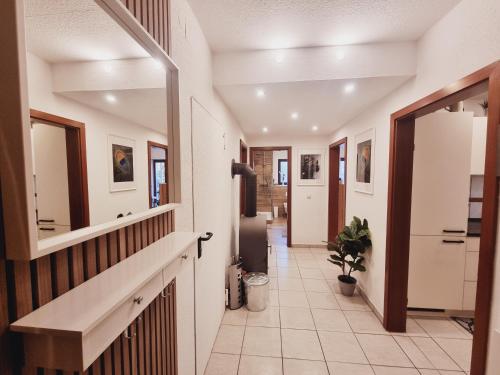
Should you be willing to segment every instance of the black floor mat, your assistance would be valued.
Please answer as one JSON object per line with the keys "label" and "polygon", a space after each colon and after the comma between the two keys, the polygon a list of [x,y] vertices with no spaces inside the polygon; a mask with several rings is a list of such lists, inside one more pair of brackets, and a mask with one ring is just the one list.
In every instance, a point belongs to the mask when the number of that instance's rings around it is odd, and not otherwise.
{"label": "black floor mat", "polygon": [[452,317],[452,319],[456,321],[459,325],[469,332],[469,333],[474,334],[474,318],[453,317]]}

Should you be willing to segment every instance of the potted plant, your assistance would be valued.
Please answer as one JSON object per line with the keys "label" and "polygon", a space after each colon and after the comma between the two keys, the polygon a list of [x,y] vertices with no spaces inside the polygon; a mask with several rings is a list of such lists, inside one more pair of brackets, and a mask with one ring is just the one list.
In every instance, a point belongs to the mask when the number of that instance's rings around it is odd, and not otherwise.
{"label": "potted plant", "polygon": [[368,222],[365,218],[362,222],[358,217],[354,216],[352,222],[341,231],[333,242],[328,242],[328,250],[333,252],[328,260],[342,269],[342,275],[338,276],[341,293],[346,296],[352,296],[355,290],[357,281],[351,274],[354,271],[366,272],[366,268],[363,264],[365,251],[372,246],[371,239],[371,235],[368,226]]}

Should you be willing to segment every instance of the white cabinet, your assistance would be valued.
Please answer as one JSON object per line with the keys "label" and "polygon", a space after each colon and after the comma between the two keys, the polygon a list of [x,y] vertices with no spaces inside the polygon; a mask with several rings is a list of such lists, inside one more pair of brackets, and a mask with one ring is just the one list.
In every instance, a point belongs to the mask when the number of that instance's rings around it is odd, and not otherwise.
{"label": "white cabinet", "polygon": [[458,237],[428,236],[410,236],[410,264],[408,286],[408,307],[423,308],[461,310],[463,303],[463,293],[465,258],[466,249],[465,241]]}
{"label": "white cabinet", "polygon": [[470,175],[484,175],[485,153],[486,149],[487,117],[474,117],[473,120],[472,144]]}
{"label": "white cabinet", "polygon": [[468,112],[447,113],[437,112],[417,119],[415,129],[415,144],[413,174],[411,228],[411,235],[443,235],[445,230],[458,231],[462,233],[446,233],[446,235],[464,235],[467,228],[469,192],[470,188],[470,171],[472,124],[473,120],[472,113]]}

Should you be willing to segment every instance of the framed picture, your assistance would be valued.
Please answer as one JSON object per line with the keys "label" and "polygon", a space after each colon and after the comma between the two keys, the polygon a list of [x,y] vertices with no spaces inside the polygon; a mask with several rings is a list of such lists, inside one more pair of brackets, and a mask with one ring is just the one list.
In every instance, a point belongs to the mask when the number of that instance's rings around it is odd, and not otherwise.
{"label": "framed picture", "polygon": [[317,186],[324,185],[324,175],[326,172],[324,162],[324,149],[302,149],[298,151],[298,185],[308,185]]}
{"label": "framed picture", "polygon": [[136,185],[134,173],[134,164],[135,144],[135,140],[112,135],[108,135],[108,159],[109,179],[110,191],[113,192],[131,190],[136,189]]}
{"label": "framed picture", "polygon": [[356,170],[355,191],[369,194],[373,194],[374,182],[374,160],[375,138],[375,129],[370,129],[356,136],[356,151],[357,155],[356,162]]}

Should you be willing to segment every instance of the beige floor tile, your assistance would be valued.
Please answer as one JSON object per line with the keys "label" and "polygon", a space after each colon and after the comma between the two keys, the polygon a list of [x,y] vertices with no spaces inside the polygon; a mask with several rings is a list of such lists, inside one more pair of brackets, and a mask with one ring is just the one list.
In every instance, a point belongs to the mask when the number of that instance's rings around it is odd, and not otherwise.
{"label": "beige floor tile", "polygon": [[240,354],[241,352],[242,345],[245,328],[244,326],[221,325],[213,348],[213,352],[221,353],[234,354]]}
{"label": "beige floor tile", "polygon": [[281,290],[288,291],[304,291],[304,288],[302,280],[298,278],[279,278],[278,281],[278,287],[281,292]]}
{"label": "beige floor tile", "polygon": [[329,262],[329,266],[321,266],[321,271],[326,279],[329,280],[337,280],[338,274],[339,276],[342,272],[338,267],[334,265]]}
{"label": "beige floor tile", "polygon": [[276,262],[278,267],[297,267],[297,263],[294,259],[290,258],[278,258]]}
{"label": "beige floor tile", "polygon": [[282,329],[282,342],[283,358],[290,358],[310,360],[324,360],[324,359],[319,340],[316,332],[307,330],[286,329]]}
{"label": "beige floor tile", "polygon": [[295,258],[297,261],[308,260],[315,260],[315,258],[313,254],[309,252],[310,253],[299,253],[295,254]]}
{"label": "beige floor tile", "polygon": [[414,366],[418,368],[430,369],[434,368],[434,367],[424,354],[420,350],[411,339],[410,337],[400,336],[394,336],[394,338],[399,345],[410,359]]}
{"label": "beige floor tile", "polygon": [[412,340],[423,353],[432,364],[434,368],[441,370],[445,370],[460,371],[460,369],[457,365],[439,346],[432,338],[420,337],[411,337]]}
{"label": "beige floor tile", "polygon": [[268,260],[268,267],[277,267],[278,265],[277,260],[273,258],[269,259]]}
{"label": "beige floor tile", "polygon": [[297,260],[297,264],[299,268],[311,268],[320,269],[319,264],[315,259],[312,259],[308,260]]}
{"label": "beige floor tile", "polygon": [[268,276],[271,277],[278,277],[277,267],[268,267]]}
{"label": "beige floor tile", "polygon": [[328,362],[328,366],[331,375],[375,375],[370,365],[358,364],[345,363],[337,362]]}
{"label": "beige floor tile", "polygon": [[378,366],[372,366],[374,371],[376,375],[420,375],[418,370],[411,368],[390,367]]}
{"label": "beige floor tile", "polygon": [[241,307],[240,309],[234,310],[226,309],[223,319],[222,324],[231,325],[243,325],[243,327],[246,323],[247,316],[248,312],[246,308],[245,307]]}
{"label": "beige floor tile", "polygon": [[389,334],[382,325],[374,313],[370,311],[345,311],[345,315],[353,331],[357,333],[364,333],[385,334]]}
{"label": "beige floor tile", "polygon": [[283,328],[300,329],[315,330],[314,322],[309,308],[287,307],[280,307],[280,317],[281,327]]}
{"label": "beige floor tile", "polygon": [[269,290],[269,306],[275,306],[275,307],[279,306],[279,293],[277,289],[273,290]]}
{"label": "beige floor tile", "polygon": [[328,309],[341,309],[333,293],[329,293],[315,292],[307,291],[306,293],[309,304],[311,308]]}
{"label": "beige floor tile", "polygon": [[429,337],[429,335],[424,331],[422,327],[417,324],[414,319],[410,318],[407,318],[406,331],[407,332],[392,332],[390,333],[394,336],[408,336],[425,337]]}
{"label": "beige floor tile", "polygon": [[416,318],[415,320],[431,337],[450,338],[470,338],[470,337],[465,330],[458,327],[449,319],[440,319]]}
{"label": "beige floor tile", "polygon": [[346,332],[352,332],[352,331],[345,317],[343,311],[339,310],[315,309],[311,309],[317,330],[327,331]]}
{"label": "beige floor tile", "polygon": [[279,291],[279,297],[280,307],[309,307],[308,301],[306,295],[305,291],[285,291],[281,290],[283,291]]}
{"label": "beige floor tile", "polygon": [[331,291],[326,281],[321,279],[303,279],[303,284],[305,291],[324,292],[329,292]]}
{"label": "beige floor tile", "polygon": [[335,296],[342,310],[351,311],[349,310],[358,311],[371,311],[370,307],[369,307],[363,299],[359,296],[354,296],[350,297],[344,296],[340,294],[336,294]]}
{"label": "beige floor tile", "polygon": [[322,361],[313,361],[303,360],[284,358],[283,365],[284,375],[329,375],[326,363]]}
{"label": "beige floor tile", "polygon": [[355,334],[365,354],[372,365],[408,367],[413,367],[412,363],[396,342],[392,336],[367,334]]}
{"label": "beige floor tile", "polygon": [[[430,369],[418,369],[419,373],[422,375],[441,375],[439,371],[438,370]],[[463,375],[463,373],[459,373],[462,375]],[[454,374],[457,374],[455,371]]]}
{"label": "beige floor tile", "polygon": [[463,371],[470,371],[471,361],[472,344],[472,340],[439,338],[435,338],[435,340],[442,349],[458,364]]}
{"label": "beige floor tile", "polygon": [[246,329],[243,343],[242,354],[249,355],[276,357],[281,357],[281,345],[280,328],[254,327],[247,327]]}
{"label": "beige floor tile", "polygon": [[293,278],[300,279],[301,277],[298,267],[278,267],[278,277],[281,278]]}
{"label": "beige floor tile", "polygon": [[294,257],[295,257],[293,253],[287,250],[283,250],[281,251],[277,251],[276,254],[276,258],[279,259],[294,259]]}
{"label": "beige floor tile", "polygon": [[324,280],[324,276],[320,269],[318,268],[301,268],[300,270],[300,274],[303,280],[304,279],[317,279]]}
{"label": "beige floor tile", "polygon": [[342,332],[336,332],[318,331],[323,352],[327,361],[354,363],[361,364],[369,364],[354,334]]}
{"label": "beige floor tile", "polygon": [[247,319],[247,326],[268,327],[280,327],[279,307],[272,306],[268,306],[264,311],[258,312],[249,312]]}
{"label": "beige floor tile", "polygon": [[293,247],[291,249],[294,254],[311,254],[311,252],[310,248],[306,247]]}
{"label": "beige floor tile", "polygon": [[237,375],[240,356],[238,355],[224,354],[216,353],[212,353],[206,368],[204,375]]}
{"label": "beige floor tile", "polygon": [[269,289],[272,290],[277,290],[278,288],[278,279],[276,278],[270,277],[269,280]]}
{"label": "beige floor tile", "polygon": [[240,361],[238,375],[282,375],[282,362],[281,358],[263,357],[242,355]]}

